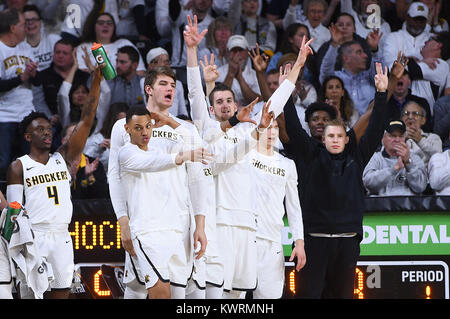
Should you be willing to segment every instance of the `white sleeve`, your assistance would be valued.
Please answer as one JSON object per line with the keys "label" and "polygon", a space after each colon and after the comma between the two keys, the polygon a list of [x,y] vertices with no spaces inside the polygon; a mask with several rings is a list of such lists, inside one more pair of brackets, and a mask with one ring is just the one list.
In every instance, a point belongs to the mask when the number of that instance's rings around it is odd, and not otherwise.
{"label": "white sleeve", "polygon": [[429,179],[429,184],[433,190],[439,191],[450,185],[450,174],[448,158],[448,151],[443,153],[437,153],[431,157],[428,165]]}
{"label": "white sleeve", "polygon": [[202,136],[206,143],[212,143],[224,135],[224,132],[222,131],[218,122],[210,118],[208,110],[208,103],[207,105],[205,94],[203,90],[199,66],[194,67],[187,67],[188,98],[191,106],[191,114],[194,124]]}
{"label": "white sleeve", "polygon": [[64,81],[63,82],[58,92],[57,99],[57,104],[58,112],[60,119],[62,127],[63,127],[67,126],[70,122],[70,107],[69,92],[71,88],[71,83]]}
{"label": "white sleeve", "polygon": [[296,168],[295,163],[289,160],[290,166],[288,172],[288,177],[286,185],[286,196],[285,200],[286,210],[289,225],[293,238],[294,242],[299,239],[303,240],[304,238],[303,222],[302,217],[302,212],[299,199],[298,188],[297,189],[298,181],[298,177]]}
{"label": "white sleeve", "polygon": [[125,129],[123,126],[123,121],[118,120],[114,125],[111,133],[110,150],[108,162],[108,182],[111,200],[113,208],[118,219],[124,216],[128,216],[127,210],[126,199],[124,195],[125,192],[123,190],[119,173],[119,166],[118,157],[120,148],[125,144],[123,137],[123,133]]}
{"label": "white sleeve", "polygon": [[284,17],[282,21],[282,23],[284,30],[286,30],[288,26],[294,23],[298,22],[296,18],[296,6],[289,5],[288,9],[287,9]]}
{"label": "white sleeve", "polygon": [[208,166],[198,162],[187,162],[186,167],[188,179],[188,184],[190,197],[194,216],[201,215],[207,216],[208,208],[208,198],[210,190],[209,189],[212,184],[210,179],[213,176],[207,176],[205,173],[205,168],[208,168]]}
{"label": "white sleeve", "polygon": [[446,87],[445,86],[449,72],[449,67],[447,63],[443,60],[439,59],[435,69],[431,69],[426,63],[422,62],[417,63],[422,71],[423,79],[431,82],[437,85]]}
{"label": "white sleeve", "polygon": [[274,118],[277,118],[279,114],[281,114],[287,101],[291,95],[295,87],[295,84],[294,84],[288,80],[285,80],[276,90],[269,99],[271,102],[269,109],[269,112],[272,111],[274,112]]}
{"label": "white sleeve", "polygon": [[167,0],[156,0],[155,8],[156,26],[158,33],[161,37],[169,37],[171,34],[171,22],[169,14],[169,1]]}
{"label": "white sleeve", "polygon": [[425,136],[417,143],[418,145],[427,156],[430,157],[436,153],[442,152],[442,140],[437,134],[431,133],[429,135],[425,137]]}
{"label": "white sleeve", "polygon": [[23,205],[24,184],[9,184],[11,185],[7,185],[6,194],[6,198],[9,203],[16,201],[22,205]]}
{"label": "white sleeve", "polygon": [[97,120],[97,124],[95,129],[94,132],[95,133],[99,132],[102,128],[104,123],[104,121],[107,116],[109,110],[111,98],[111,90],[106,80],[103,79],[100,83],[100,95],[96,114]]}
{"label": "white sleeve", "polygon": [[175,158],[178,154],[173,154],[155,153],[153,150],[149,152],[145,152],[141,151],[137,148],[130,144],[130,147],[124,146],[119,152],[119,169],[128,172],[154,172],[172,168],[176,166],[175,162]]}

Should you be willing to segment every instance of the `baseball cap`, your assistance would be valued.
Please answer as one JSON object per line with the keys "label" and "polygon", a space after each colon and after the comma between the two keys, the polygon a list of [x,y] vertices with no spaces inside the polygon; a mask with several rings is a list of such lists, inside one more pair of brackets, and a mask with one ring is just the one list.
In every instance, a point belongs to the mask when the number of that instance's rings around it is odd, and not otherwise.
{"label": "baseball cap", "polygon": [[387,122],[386,130],[388,133],[392,133],[397,130],[403,133],[406,131],[406,126],[404,122],[400,120],[391,120]]}
{"label": "baseball cap", "polygon": [[413,18],[417,17],[421,17],[428,18],[428,7],[424,4],[421,2],[413,2],[409,7],[408,11],[408,15]]}
{"label": "baseball cap", "polygon": [[167,51],[164,49],[160,47],[149,50],[149,51],[146,56],[146,58],[147,64],[148,64],[157,57],[163,54],[169,55]]}
{"label": "baseball cap", "polygon": [[240,35],[234,35],[230,37],[227,42],[227,49],[230,50],[231,50],[236,47],[239,47],[245,50],[248,50],[249,47],[247,39],[244,36]]}

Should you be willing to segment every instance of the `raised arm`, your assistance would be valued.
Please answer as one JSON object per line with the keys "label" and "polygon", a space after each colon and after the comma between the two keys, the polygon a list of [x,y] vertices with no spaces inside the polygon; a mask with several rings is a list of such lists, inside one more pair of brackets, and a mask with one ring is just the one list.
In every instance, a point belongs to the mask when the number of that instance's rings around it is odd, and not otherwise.
{"label": "raised arm", "polygon": [[253,47],[248,53],[249,56],[252,60],[254,68],[256,72],[257,79],[263,100],[267,102],[271,95],[271,93],[266,81],[266,70],[268,66],[269,58],[266,56],[261,56],[259,45],[260,44],[256,43],[256,51]]}
{"label": "raised arm", "polygon": [[367,164],[380,143],[384,130],[384,125],[387,120],[387,102],[386,100],[388,83],[387,66],[383,71],[381,63],[376,63],[376,71],[377,73],[374,78],[376,88],[376,92],[374,101],[374,105],[367,129],[361,138],[358,144],[360,150],[363,157],[363,165]]}
{"label": "raised arm", "polygon": [[[406,66],[408,62],[408,60],[401,51],[399,51],[397,60],[395,61],[393,66],[389,75],[386,101],[389,101],[397,84],[398,80],[402,77]],[[373,100],[369,105],[369,106],[365,113],[360,117],[353,127],[353,128],[357,142],[358,143],[366,131],[372,112],[374,104]]]}
{"label": "raised arm", "polygon": [[94,76],[89,94],[86,102],[82,109],[81,117],[79,122],[75,128],[67,143],[63,145],[59,148],[59,151],[66,161],[70,163],[81,155],[90,132],[95,116],[99,100],[100,92],[100,83],[102,79],[101,69],[98,66],[94,72]]}

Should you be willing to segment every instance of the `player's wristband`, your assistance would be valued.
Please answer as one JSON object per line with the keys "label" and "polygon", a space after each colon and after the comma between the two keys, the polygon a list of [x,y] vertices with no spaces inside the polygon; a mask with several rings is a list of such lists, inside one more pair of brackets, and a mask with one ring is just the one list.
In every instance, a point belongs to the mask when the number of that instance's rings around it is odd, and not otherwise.
{"label": "player's wristband", "polygon": [[236,113],[228,120],[231,126],[233,127],[239,123],[240,122],[238,118],[237,117],[237,113]]}

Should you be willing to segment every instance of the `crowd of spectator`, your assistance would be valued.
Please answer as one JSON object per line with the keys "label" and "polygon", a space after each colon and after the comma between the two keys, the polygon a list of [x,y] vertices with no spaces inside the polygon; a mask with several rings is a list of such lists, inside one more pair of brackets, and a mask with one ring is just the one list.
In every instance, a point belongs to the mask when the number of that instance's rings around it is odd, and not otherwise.
{"label": "crowd of spectator", "polygon": [[388,98],[390,119],[379,148],[365,168],[363,182],[369,196],[437,194],[450,196],[450,46],[449,19],[450,3],[442,0],[205,0],[125,0],[120,1],[90,0],[4,0],[0,6],[0,179],[4,181],[10,161],[28,152],[19,125],[22,119],[33,110],[44,112],[52,122],[54,150],[64,142],[77,122],[89,91],[96,62],[90,50],[94,42],[101,43],[106,50],[117,75],[114,79],[102,81],[96,120],[82,156],[71,168],[73,198],[109,197],[106,177],[111,129],[115,121],[124,117],[126,110],[133,106],[147,104],[143,86],[146,70],[169,64],[177,74],[176,95],[170,113],[186,120],[191,117],[186,76],[186,46],[182,37],[188,15],[197,17],[199,32],[208,28],[208,33],[198,48],[200,58],[213,54],[219,76],[216,80],[232,88],[239,106],[245,106],[258,97],[266,101],[277,87],[280,70],[295,61],[303,38],[315,38],[311,45],[315,53],[308,58],[292,96],[300,122],[309,135],[319,140],[326,122],[338,117],[350,128],[363,123],[370,114],[375,92],[375,62],[379,62],[395,76],[394,62],[400,58],[407,60],[406,70],[390,84]]}

